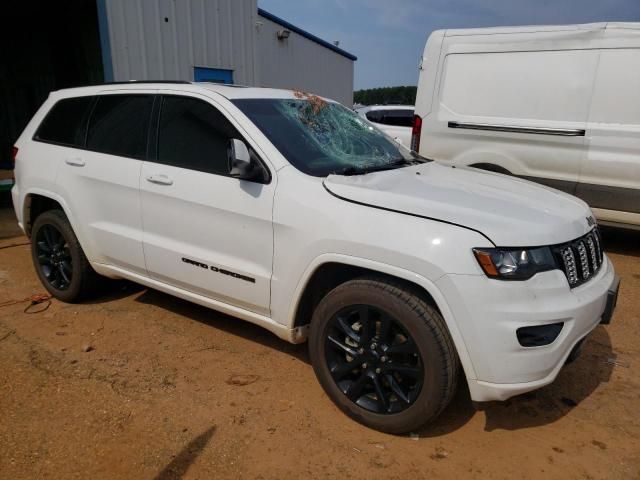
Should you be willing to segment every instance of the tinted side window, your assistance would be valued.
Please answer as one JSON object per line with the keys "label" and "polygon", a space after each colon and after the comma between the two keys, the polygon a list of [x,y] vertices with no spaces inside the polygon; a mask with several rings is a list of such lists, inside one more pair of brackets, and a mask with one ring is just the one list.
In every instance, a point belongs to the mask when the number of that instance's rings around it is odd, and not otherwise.
{"label": "tinted side window", "polygon": [[105,95],[99,97],[90,119],[87,140],[87,148],[99,152],[141,159],[145,158],[146,154],[148,129],[153,101],[153,95]]}
{"label": "tinted side window", "polygon": [[382,115],[381,116],[381,111],[377,110],[373,110],[365,113],[366,117],[369,121],[377,123],[381,123]]}
{"label": "tinted side window", "polygon": [[158,162],[165,164],[210,173],[222,175],[228,175],[228,167],[227,146],[230,138],[240,138],[239,134],[227,119],[216,109],[206,102],[193,98],[173,96],[165,96],[162,103],[158,136]]}
{"label": "tinted side window", "polygon": [[413,111],[409,110],[375,110],[366,113],[367,119],[375,123],[393,126],[411,127],[413,120]]}
{"label": "tinted side window", "polygon": [[385,113],[384,119],[387,125],[399,126],[404,127],[411,127],[413,123],[413,111],[409,110],[391,110]]}
{"label": "tinted side window", "polygon": [[35,135],[34,139],[50,142],[79,147],[84,147],[86,128],[86,122],[95,97],[90,96],[86,97],[82,97],[63,99],[57,102],[48,113],[40,125]]}

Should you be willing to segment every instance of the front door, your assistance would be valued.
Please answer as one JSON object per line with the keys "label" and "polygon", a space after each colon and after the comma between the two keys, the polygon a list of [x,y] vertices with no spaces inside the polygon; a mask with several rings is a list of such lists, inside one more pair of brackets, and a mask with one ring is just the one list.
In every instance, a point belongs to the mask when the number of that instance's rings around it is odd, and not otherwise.
{"label": "front door", "polygon": [[141,193],[146,265],[150,276],[165,283],[261,314],[268,314],[269,310],[273,246],[272,209],[275,181],[265,185],[236,179],[228,175],[227,146],[230,138],[243,139],[231,122],[206,98],[167,95],[162,98],[159,115],[156,152],[143,165],[141,177]]}

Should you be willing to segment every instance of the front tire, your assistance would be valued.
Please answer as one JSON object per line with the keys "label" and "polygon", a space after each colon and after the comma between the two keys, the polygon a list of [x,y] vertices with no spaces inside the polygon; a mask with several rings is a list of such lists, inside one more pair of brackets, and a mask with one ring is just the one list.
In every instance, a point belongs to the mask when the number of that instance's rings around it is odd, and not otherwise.
{"label": "front tire", "polygon": [[70,303],[76,302],[92,293],[99,277],[89,263],[67,218],[61,210],[51,210],[43,213],[36,218],[31,233],[31,247],[33,263],[37,273],[43,285],[52,296],[62,301]]}
{"label": "front tire", "polygon": [[313,314],[309,339],[309,351],[315,373],[324,390],[338,407],[348,415],[366,426],[389,433],[398,434],[413,431],[434,419],[450,402],[455,392],[459,368],[456,352],[442,316],[418,294],[402,284],[376,278],[362,278],[347,282],[337,287],[323,298]]}

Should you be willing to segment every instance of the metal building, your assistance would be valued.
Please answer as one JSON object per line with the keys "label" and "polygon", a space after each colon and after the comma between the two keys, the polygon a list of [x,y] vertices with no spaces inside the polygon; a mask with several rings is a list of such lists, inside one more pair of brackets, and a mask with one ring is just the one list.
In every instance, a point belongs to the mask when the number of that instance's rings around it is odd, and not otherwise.
{"label": "metal building", "polygon": [[98,0],[98,14],[105,81],[142,80],[146,79],[203,80],[258,86],[298,89],[329,97],[351,106],[353,94],[353,72],[355,56],[257,7],[257,0]]}
{"label": "metal building", "polygon": [[305,90],[333,98],[347,105],[352,105],[354,56],[327,42],[257,7],[257,0],[61,0],[7,1],[3,13],[5,21],[0,31],[0,61],[0,169],[12,168],[11,147],[29,120],[52,90],[122,80],[204,80]]}

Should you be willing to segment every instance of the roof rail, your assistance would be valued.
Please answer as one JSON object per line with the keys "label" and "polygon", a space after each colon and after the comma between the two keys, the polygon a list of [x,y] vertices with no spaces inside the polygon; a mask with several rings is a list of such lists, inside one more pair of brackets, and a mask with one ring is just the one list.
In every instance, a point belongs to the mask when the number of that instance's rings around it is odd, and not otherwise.
{"label": "roof rail", "polygon": [[193,82],[178,80],[130,80],[128,81],[123,81],[105,82],[97,85],[109,85],[132,84],[156,84],[160,83],[179,84],[189,84]]}
{"label": "roof rail", "polygon": [[200,81],[188,82],[186,83],[191,83],[195,85],[204,83],[206,84],[217,85],[225,87],[242,88],[251,88],[250,86],[241,84],[229,83],[223,83],[211,81],[205,81]]}

